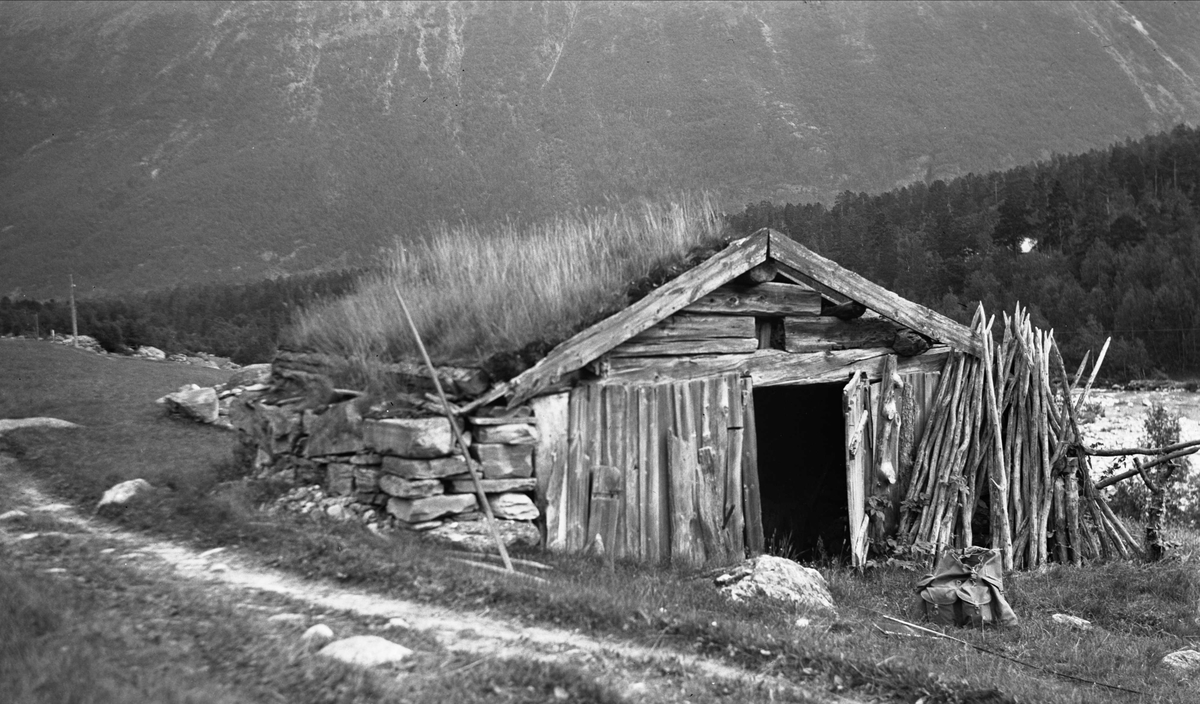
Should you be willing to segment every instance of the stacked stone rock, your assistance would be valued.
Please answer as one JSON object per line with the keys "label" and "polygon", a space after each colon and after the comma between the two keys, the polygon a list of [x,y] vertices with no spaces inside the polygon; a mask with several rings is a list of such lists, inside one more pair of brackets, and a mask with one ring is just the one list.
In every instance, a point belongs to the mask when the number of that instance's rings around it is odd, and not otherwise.
{"label": "stacked stone rock", "polygon": [[[270,475],[297,485],[321,484],[329,496],[345,496],[387,511],[398,526],[421,531],[437,527],[445,520],[471,521],[482,516],[465,457],[456,446],[449,420],[443,417],[393,418],[363,418],[372,412],[360,397],[311,408],[299,397],[270,404],[261,397],[244,397],[235,403],[231,415],[243,452],[254,457],[253,464],[263,475]],[[487,418],[471,419],[465,433],[471,457],[476,460],[483,489],[496,518],[532,522],[539,514],[530,496],[535,487],[532,458],[538,434],[532,417],[502,419]]]}
{"label": "stacked stone rock", "polygon": [[[382,457],[379,479],[379,489],[389,496],[387,504],[388,512],[409,526],[418,526],[445,516],[459,516],[479,511],[474,483],[469,474],[467,460],[456,447],[449,420],[434,418],[368,420],[364,422],[364,438]],[[470,454],[478,463],[481,486],[496,517],[515,520],[532,520],[538,516],[537,510],[527,493],[534,490],[532,455],[537,438],[536,429],[530,417],[523,422],[494,424],[492,419],[473,420],[473,440],[469,445]]]}

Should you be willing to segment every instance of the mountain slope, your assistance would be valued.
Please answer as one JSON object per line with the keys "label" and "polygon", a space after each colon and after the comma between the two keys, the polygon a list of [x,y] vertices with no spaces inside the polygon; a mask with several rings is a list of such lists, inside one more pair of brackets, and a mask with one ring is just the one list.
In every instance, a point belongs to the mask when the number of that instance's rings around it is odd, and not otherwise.
{"label": "mountain slope", "polygon": [[540,217],[565,207],[700,189],[714,190],[730,207],[752,200],[829,200],[841,190],[874,190],[1018,164],[1062,152],[1086,150],[1200,117],[1200,11],[1188,3],[902,4],[697,3],[2,3],[0,9],[0,219],[0,292],[63,296],[69,270],[85,292],[142,288],[212,278],[228,280],[363,261],[394,235],[415,235],[430,219]]}

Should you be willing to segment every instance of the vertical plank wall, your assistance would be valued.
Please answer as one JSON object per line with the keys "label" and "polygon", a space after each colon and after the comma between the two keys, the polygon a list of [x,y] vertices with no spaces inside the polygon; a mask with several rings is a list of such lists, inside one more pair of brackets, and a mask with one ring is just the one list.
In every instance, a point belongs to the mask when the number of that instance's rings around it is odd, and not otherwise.
{"label": "vertical plank wall", "polygon": [[540,488],[545,485],[547,548],[570,552],[599,550],[614,557],[656,562],[668,559],[687,565],[732,563],[744,555],[743,479],[745,398],[749,382],[735,373],[692,381],[658,384],[587,383],[570,391],[565,410],[547,404],[545,410],[567,420],[566,442],[542,440],[548,447],[536,459]]}

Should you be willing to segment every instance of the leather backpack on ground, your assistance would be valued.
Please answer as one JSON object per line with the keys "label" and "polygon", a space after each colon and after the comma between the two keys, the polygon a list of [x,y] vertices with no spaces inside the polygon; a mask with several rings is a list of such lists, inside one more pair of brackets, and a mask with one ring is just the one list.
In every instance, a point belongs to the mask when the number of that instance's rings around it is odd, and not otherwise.
{"label": "leather backpack on ground", "polygon": [[978,627],[1003,625],[1010,626],[1017,624],[1017,617],[1004,597],[1002,578],[1003,571],[999,551],[980,547],[971,547],[963,550],[947,551],[938,561],[933,572],[924,576],[916,585],[924,615],[927,620],[943,625]]}

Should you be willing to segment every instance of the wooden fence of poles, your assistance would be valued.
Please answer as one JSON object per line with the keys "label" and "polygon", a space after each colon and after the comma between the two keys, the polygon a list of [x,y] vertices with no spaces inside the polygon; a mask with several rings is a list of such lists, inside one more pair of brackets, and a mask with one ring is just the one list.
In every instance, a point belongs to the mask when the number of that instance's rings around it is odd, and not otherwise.
{"label": "wooden fence of poles", "polygon": [[[1092,388],[1108,347],[1107,342],[1097,357],[1082,391],[1077,390],[1087,364],[1086,357],[1073,379],[1069,378],[1052,333],[1033,328],[1027,312],[1018,305],[1011,316],[1004,314],[998,343],[992,332],[994,318],[986,318],[981,305],[971,324],[983,341],[983,358],[953,352],[944,370],[935,397],[934,409],[917,447],[910,484],[902,508],[900,537],[913,545],[923,545],[935,555],[945,548],[986,544],[1001,550],[1005,569],[1028,569],[1053,561],[1080,565],[1083,561],[1140,555],[1143,549],[1102,498],[1090,476],[1089,453],[1082,443],[1075,418]],[[975,535],[986,525],[987,535]]]}

